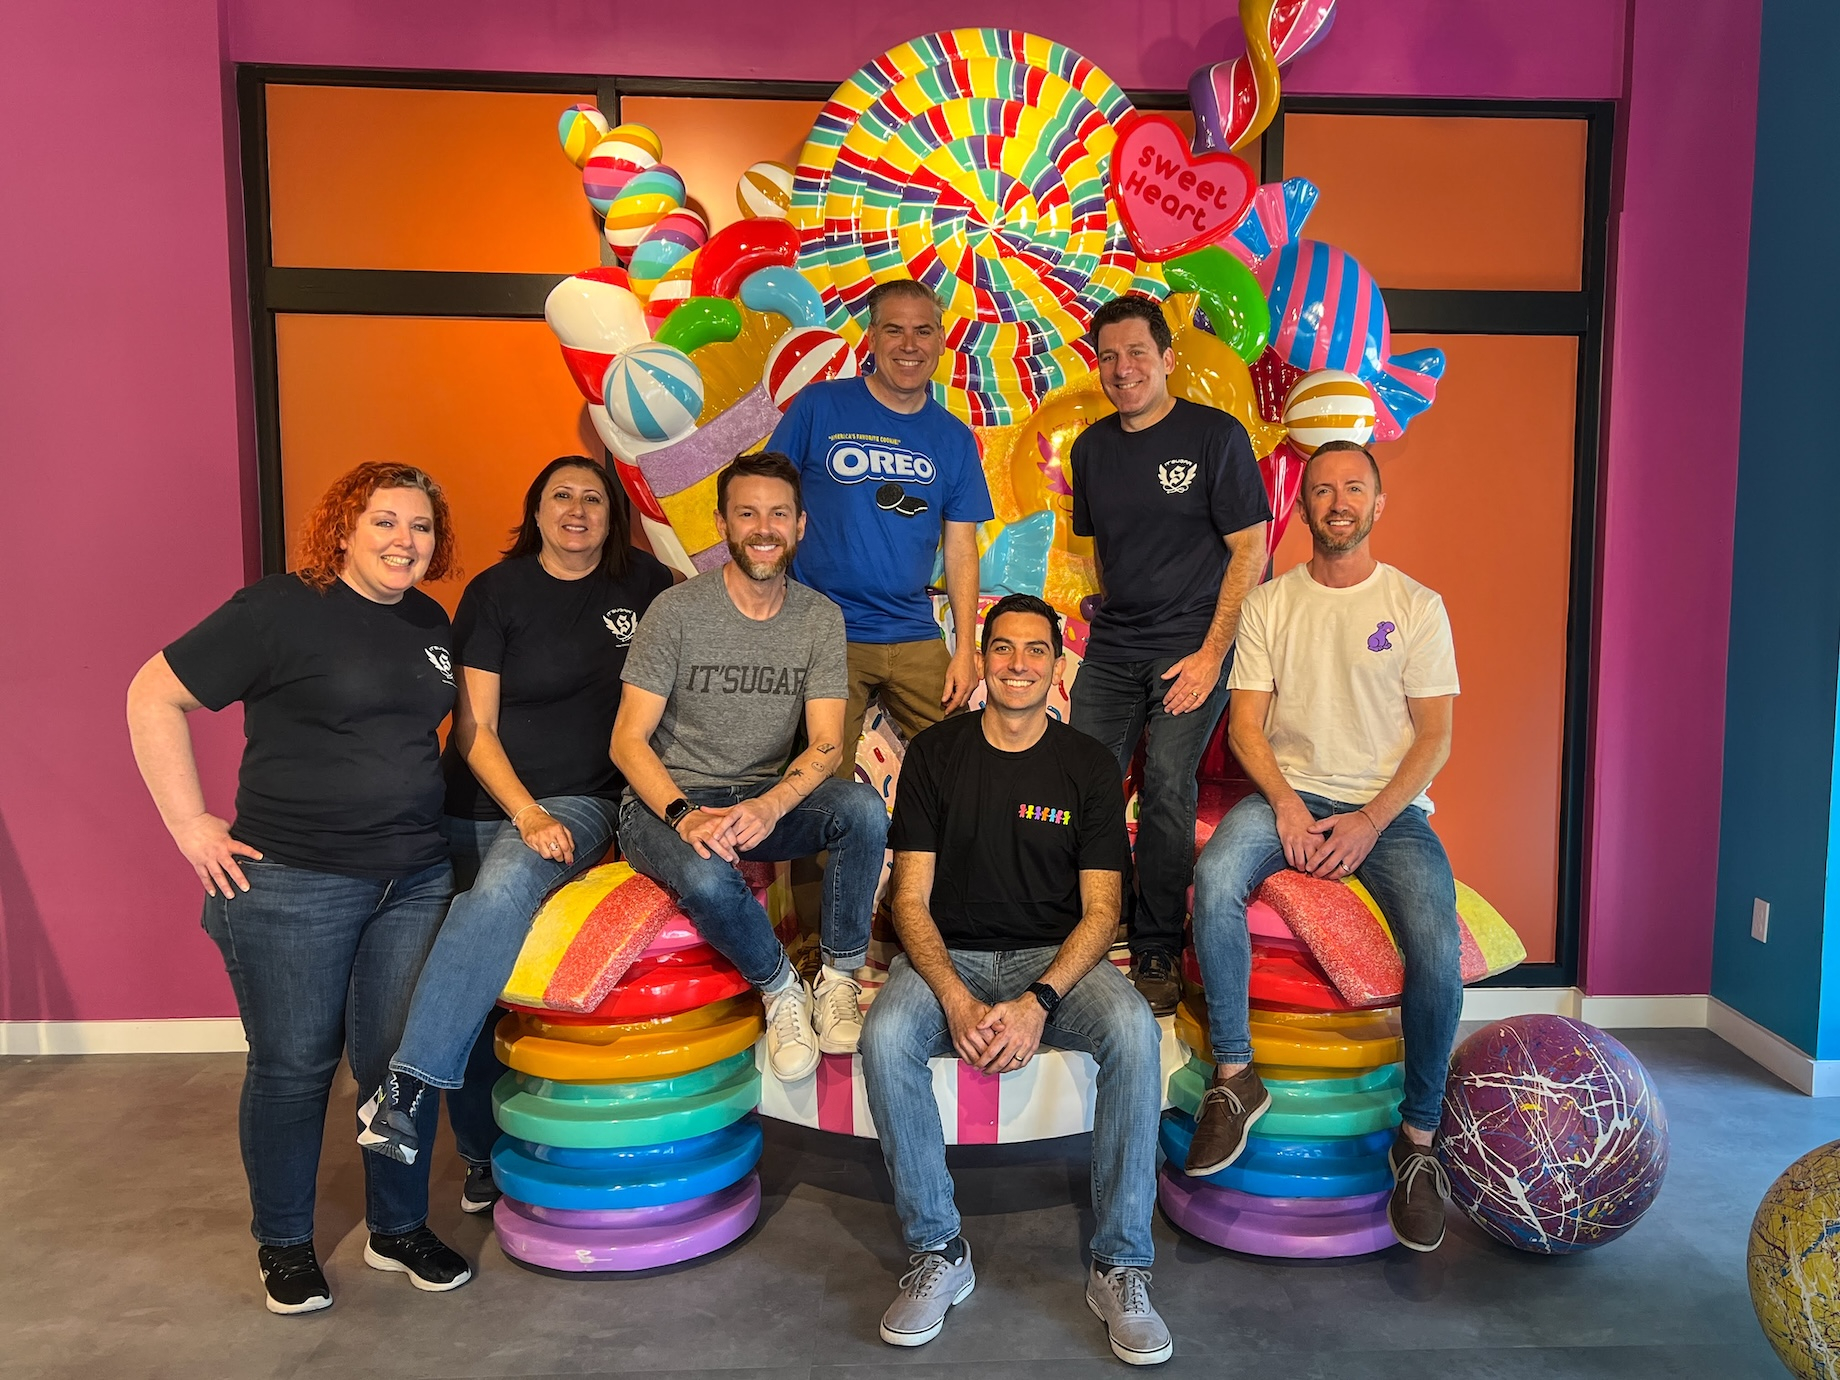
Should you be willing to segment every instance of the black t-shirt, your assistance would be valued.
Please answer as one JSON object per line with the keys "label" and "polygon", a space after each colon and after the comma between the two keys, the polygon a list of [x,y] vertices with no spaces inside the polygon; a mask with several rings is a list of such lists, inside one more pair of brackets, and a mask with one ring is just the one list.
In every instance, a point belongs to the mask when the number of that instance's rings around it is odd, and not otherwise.
{"label": "black t-shirt", "polygon": [[1122,780],[1115,758],[1096,740],[1052,718],[1036,745],[1020,753],[1001,751],[986,741],[980,712],[956,716],[922,732],[911,743],[903,760],[889,840],[892,849],[937,855],[930,910],[948,948],[1010,950],[1061,944],[1083,918],[1079,873],[1083,870],[1122,871],[1128,855]]}
{"label": "black t-shirt", "polygon": [[1126,433],[1117,414],[1101,419],[1076,438],[1071,451],[1074,533],[1094,537],[1105,591],[1092,626],[1085,658],[1113,662],[1184,656],[1199,648],[1213,617],[1228,556],[1222,537],[1269,520],[1271,513],[1246,429],[1236,418],[1217,410],[1178,398],[1165,418],[1145,430]]}
{"label": "black t-shirt", "polygon": [[168,665],[190,693],[212,711],[242,700],[245,738],[232,834],[279,863],[376,880],[404,877],[447,859],[439,824],[442,792],[438,730],[455,701],[449,618],[437,601],[413,588],[395,605],[375,604],[338,579],[322,594],[290,574],[270,576],[243,590],[164,650]]}
{"label": "black t-shirt", "polygon": [[[632,637],[654,597],[672,584],[669,570],[649,554],[633,550],[626,574],[615,577],[597,571],[578,580],[561,580],[545,571],[536,555],[507,560],[485,570],[468,584],[454,618],[457,663],[501,676],[497,735],[521,783],[537,798],[571,795],[617,800],[624,784],[609,756],[610,738],[622,691],[621,674]],[[450,744],[443,763],[447,782],[445,809],[449,816],[479,820],[504,819],[504,814]]]}

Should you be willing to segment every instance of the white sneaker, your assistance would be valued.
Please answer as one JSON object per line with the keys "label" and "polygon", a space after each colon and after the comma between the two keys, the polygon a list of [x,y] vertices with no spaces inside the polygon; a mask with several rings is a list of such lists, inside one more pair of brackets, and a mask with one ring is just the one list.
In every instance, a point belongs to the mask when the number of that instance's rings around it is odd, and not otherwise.
{"label": "white sneaker", "polygon": [[802,980],[796,979],[791,986],[768,1000],[766,1011],[768,1061],[774,1075],[782,1082],[795,1082],[813,1073],[820,1061],[820,1052],[812,1025],[812,995]]}
{"label": "white sneaker", "polygon": [[860,1002],[862,988],[852,978],[826,969],[813,995],[815,1008],[813,1021],[821,1053],[852,1055],[857,1052],[863,1026],[863,1018]]}

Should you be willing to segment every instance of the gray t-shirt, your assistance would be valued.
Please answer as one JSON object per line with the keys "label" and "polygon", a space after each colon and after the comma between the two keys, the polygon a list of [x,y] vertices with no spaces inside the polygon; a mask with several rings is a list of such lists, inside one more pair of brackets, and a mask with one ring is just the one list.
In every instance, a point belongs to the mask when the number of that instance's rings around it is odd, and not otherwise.
{"label": "gray t-shirt", "polygon": [[847,699],[848,679],[845,629],[841,609],[825,596],[788,578],[783,606],[770,620],[758,621],[745,617],[731,600],[719,567],[660,594],[646,612],[631,643],[622,673],[622,680],[668,700],[650,744],[681,789],[760,783],[780,774],[788,762],[807,699]]}

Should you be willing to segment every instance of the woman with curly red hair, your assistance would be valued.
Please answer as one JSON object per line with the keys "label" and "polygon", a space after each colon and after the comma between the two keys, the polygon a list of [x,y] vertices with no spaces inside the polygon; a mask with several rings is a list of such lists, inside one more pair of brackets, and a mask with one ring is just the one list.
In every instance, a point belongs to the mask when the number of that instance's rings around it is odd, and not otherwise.
{"label": "woman with curly red hair", "polygon": [[[439,486],[419,468],[370,462],[336,480],[306,521],[298,568],[247,587],[141,667],[128,692],[128,721],[136,759],[162,818],[207,892],[202,925],[222,951],[249,1044],[239,1127],[268,1309],[276,1313],[305,1313],[332,1303],[312,1242],[317,1169],[330,1088],[342,1052],[363,1088],[377,1085],[399,1040],[416,978],[438,930],[452,890],[452,871],[440,826],[443,794],[438,729],[455,702],[450,622],[442,607],[414,586],[457,573],[450,516]],[[448,1290],[470,1279],[468,1263],[427,1229],[428,1169],[363,1155],[369,1235],[364,1260],[377,1269],[405,1272],[418,1290]],[[234,824],[207,812],[185,716],[202,707],[218,710],[241,700],[245,735]]]}

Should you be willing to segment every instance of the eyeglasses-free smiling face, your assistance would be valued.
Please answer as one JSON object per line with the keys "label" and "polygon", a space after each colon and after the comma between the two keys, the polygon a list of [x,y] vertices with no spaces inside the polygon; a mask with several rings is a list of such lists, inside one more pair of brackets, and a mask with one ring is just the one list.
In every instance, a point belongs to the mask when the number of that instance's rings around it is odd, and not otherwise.
{"label": "eyeglasses-free smiling face", "polygon": [[874,376],[902,394],[916,394],[927,387],[944,350],[944,335],[936,308],[918,296],[893,296],[877,304],[876,319],[870,328],[876,364]]}
{"label": "eyeglasses-free smiling face", "polygon": [[1140,319],[1130,318],[1102,327],[1096,344],[1101,390],[1125,420],[1153,414],[1169,400],[1168,375],[1174,364],[1174,351],[1159,351],[1147,323]]}
{"label": "eyeglasses-free smiling face", "polygon": [[784,574],[792,561],[805,528],[805,515],[800,512],[792,486],[783,480],[765,476],[737,476],[728,485],[725,509],[717,513],[717,527],[736,566],[754,581],[765,582]]}
{"label": "eyeglasses-free smiling face", "polygon": [[1055,680],[1058,660],[1047,619],[1035,613],[1004,613],[997,626],[988,630],[984,648],[985,678],[988,699],[1002,710],[1019,713],[1034,710],[1045,704]]}
{"label": "eyeglasses-free smiling face", "polygon": [[539,501],[536,513],[536,522],[545,547],[552,552],[574,555],[598,554],[608,538],[610,518],[609,497],[595,473],[583,468],[563,467],[551,476]]}
{"label": "eyeglasses-free smiling face", "polygon": [[380,488],[373,493],[350,534],[340,544],[345,556],[341,576],[349,586],[374,603],[397,603],[425,574],[436,546],[434,513],[428,494],[416,488]]}
{"label": "eyeglasses-free smiling face", "polygon": [[1307,523],[1318,550],[1338,556],[1356,550],[1367,540],[1375,521],[1384,510],[1385,496],[1376,483],[1375,471],[1365,455],[1357,451],[1345,450],[1314,457],[1308,463],[1299,499]]}

